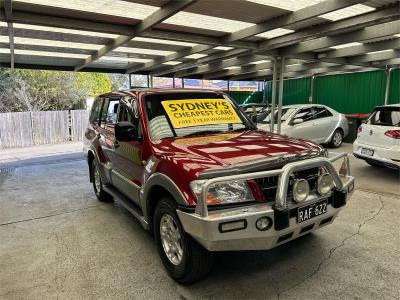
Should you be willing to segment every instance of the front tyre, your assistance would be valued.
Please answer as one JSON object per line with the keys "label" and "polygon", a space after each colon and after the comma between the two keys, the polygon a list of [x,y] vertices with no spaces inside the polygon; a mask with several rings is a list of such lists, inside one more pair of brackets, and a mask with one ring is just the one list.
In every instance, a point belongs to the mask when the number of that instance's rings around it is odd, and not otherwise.
{"label": "front tyre", "polygon": [[189,235],[184,231],[176,212],[176,203],[168,198],[161,199],[156,208],[153,219],[153,225],[154,235],[161,260],[167,271],[172,278],[178,282],[184,284],[188,284],[198,280],[205,276],[210,271],[212,264],[212,253],[208,251],[201,246]]}
{"label": "front tyre", "polygon": [[338,129],[336,129],[333,134],[330,143],[329,142],[330,147],[335,148],[336,148],[340,147],[343,142],[343,134],[342,130]]}

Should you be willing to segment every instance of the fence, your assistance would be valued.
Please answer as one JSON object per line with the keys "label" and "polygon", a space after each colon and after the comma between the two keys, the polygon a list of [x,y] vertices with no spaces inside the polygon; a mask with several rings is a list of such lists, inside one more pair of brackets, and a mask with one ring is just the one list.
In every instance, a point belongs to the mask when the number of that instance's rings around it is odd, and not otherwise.
{"label": "fence", "polygon": [[84,110],[74,110],[72,111],[55,111],[25,112],[0,113],[0,148],[5,148],[20,147],[44,144],[50,144],[71,141],[81,141],[87,124],[88,116],[88,111]]}

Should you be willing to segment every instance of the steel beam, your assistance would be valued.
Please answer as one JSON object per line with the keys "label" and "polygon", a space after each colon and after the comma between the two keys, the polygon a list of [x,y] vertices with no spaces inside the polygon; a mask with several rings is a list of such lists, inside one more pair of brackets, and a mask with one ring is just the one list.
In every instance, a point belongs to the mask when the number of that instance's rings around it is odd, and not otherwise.
{"label": "steel beam", "polygon": [[323,49],[335,46],[352,42],[360,42],[367,41],[379,38],[392,36],[396,34],[400,33],[400,21],[398,20],[382,24],[376,25],[353,31],[348,33],[342,34],[335,36],[329,36],[316,39],[297,44],[293,46],[285,47],[280,50],[280,54],[283,55],[293,56],[295,54]]}
{"label": "steel beam", "polygon": [[393,39],[387,40],[354,46],[349,47],[340,49],[332,50],[325,52],[318,53],[317,58],[333,58],[350,56],[354,56],[366,53],[377,51],[392,49],[400,49],[400,38],[395,38]]}
{"label": "steel beam", "polygon": [[252,36],[275,29],[311,19],[333,11],[334,11],[363,2],[367,2],[364,0],[328,0],[296,11],[283,16],[266,21],[246,28],[230,34],[221,40],[225,43],[241,39]]}
{"label": "steel beam", "polygon": [[345,19],[323,24],[319,24],[311,27],[288,34],[274,38],[268,40],[260,43],[259,48],[260,51],[272,49],[279,47],[282,47],[297,43],[302,42],[308,39],[322,37],[328,35],[335,35],[340,34],[374,25],[396,20],[399,18],[400,14],[399,5],[395,4],[390,6],[381,8],[371,12]]}
{"label": "steel beam", "polygon": [[386,60],[391,59],[400,58],[400,50],[384,50],[384,52],[369,53],[362,55],[352,57],[348,58],[348,60],[349,64],[353,64],[361,62],[369,62]]}
{"label": "steel beam", "polygon": [[74,70],[77,71],[85,67],[94,61],[100,58],[108,53],[113,50],[125,44],[130,41],[134,37],[139,35],[143,32],[155,25],[160,23],[166,19],[187,7],[193,4],[199,0],[181,0],[179,1],[171,1],[140,22],[139,24],[135,26],[132,34],[128,35],[120,35],[114,40],[110,43],[104,46],[89,57],[81,64],[77,65]]}
{"label": "steel beam", "polygon": [[[60,17],[34,12],[34,11],[27,13],[25,11],[30,11],[32,5],[24,3],[17,3],[14,8],[13,18],[13,22],[25,24],[37,25],[87,31],[123,35],[134,35],[135,33],[134,27],[126,25],[83,20],[78,18]],[[162,40],[166,40],[186,42],[218,46],[222,45],[219,38],[215,37],[185,33],[167,31],[155,29],[149,29],[141,33],[141,37],[153,38]],[[223,45],[232,47],[250,49],[257,49],[257,44],[253,42],[241,41],[236,41]],[[16,6],[23,11],[16,11]],[[61,9],[58,15],[62,15],[63,11]]]}
{"label": "steel beam", "polygon": [[12,0],[4,0],[4,11],[5,19],[7,23],[7,28],[9,40],[10,58],[10,65],[11,69],[14,69],[15,61],[15,54],[14,47],[15,49],[14,42],[14,30],[12,22]]}
{"label": "steel beam", "polygon": [[[257,34],[284,26],[286,26],[310,19],[338,9],[344,8],[359,3],[366,2],[361,0],[328,0],[305,8],[274,19],[244,29],[230,34],[220,39],[221,45],[244,38],[256,35]],[[175,73],[180,70],[181,70],[182,66],[178,65],[171,68],[169,73]],[[167,74],[166,72],[159,74],[153,71],[156,76]],[[149,66],[153,66],[157,65],[155,61],[149,64]],[[260,53],[266,51],[257,51]]]}

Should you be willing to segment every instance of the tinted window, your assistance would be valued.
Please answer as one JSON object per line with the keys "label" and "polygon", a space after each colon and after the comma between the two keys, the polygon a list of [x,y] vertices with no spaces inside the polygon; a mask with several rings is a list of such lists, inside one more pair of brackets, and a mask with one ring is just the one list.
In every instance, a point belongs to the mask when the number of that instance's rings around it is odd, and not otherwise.
{"label": "tinted window", "polygon": [[315,119],[318,119],[332,116],[332,113],[327,110],[326,108],[322,107],[314,107],[314,115]]}
{"label": "tinted window", "polygon": [[129,122],[135,125],[136,130],[135,135],[138,138],[142,138],[142,129],[141,124],[139,119],[135,117],[129,109],[124,105],[122,105],[119,111],[118,122]]}
{"label": "tinted window", "polygon": [[100,118],[100,114],[102,106],[103,100],[104,99],[98,98],[94,101],[92,108],[90,119],[90,122],[93,123],[99,124]]}
{"label": "tinted window", "polygon": [[296,114],[294,118],[295,119],[303,119],[304,123],[305,122],[309,121],[313,119],[313,114],[311,108],[305,108],[307,109],[302,109],[298,112]]}
{"label": "tinted window", "polygon": [[373,125],[388,126],[400,126],[400,108],[392,107],[383,107],[375,110],[372,114],[369,121],[369,124]]}
{"label": "tinted window", "polygon": [[103,128],[107,128],[107,126],[114,125],[116,121],[117,114],[119,103],[119,99],[114,99],[116,100],[110,99],[105,99],[101,115],[101,127]]}

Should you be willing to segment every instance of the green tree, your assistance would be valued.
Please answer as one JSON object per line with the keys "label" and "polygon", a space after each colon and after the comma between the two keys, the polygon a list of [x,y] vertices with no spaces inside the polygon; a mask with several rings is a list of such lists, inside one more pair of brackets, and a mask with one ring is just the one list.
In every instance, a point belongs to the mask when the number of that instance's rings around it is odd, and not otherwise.
{"label": "green tree", "polygon": [[86,98],[100,94],[110,92],[112,87],[112,82],[110,78],[107,74],[99,73],[83,73],[55,71],[35,70],[24,70],[20,69],[16,70],[4,69],[0,69],[0,112],[17,111],[61,110],[83,108]]}

